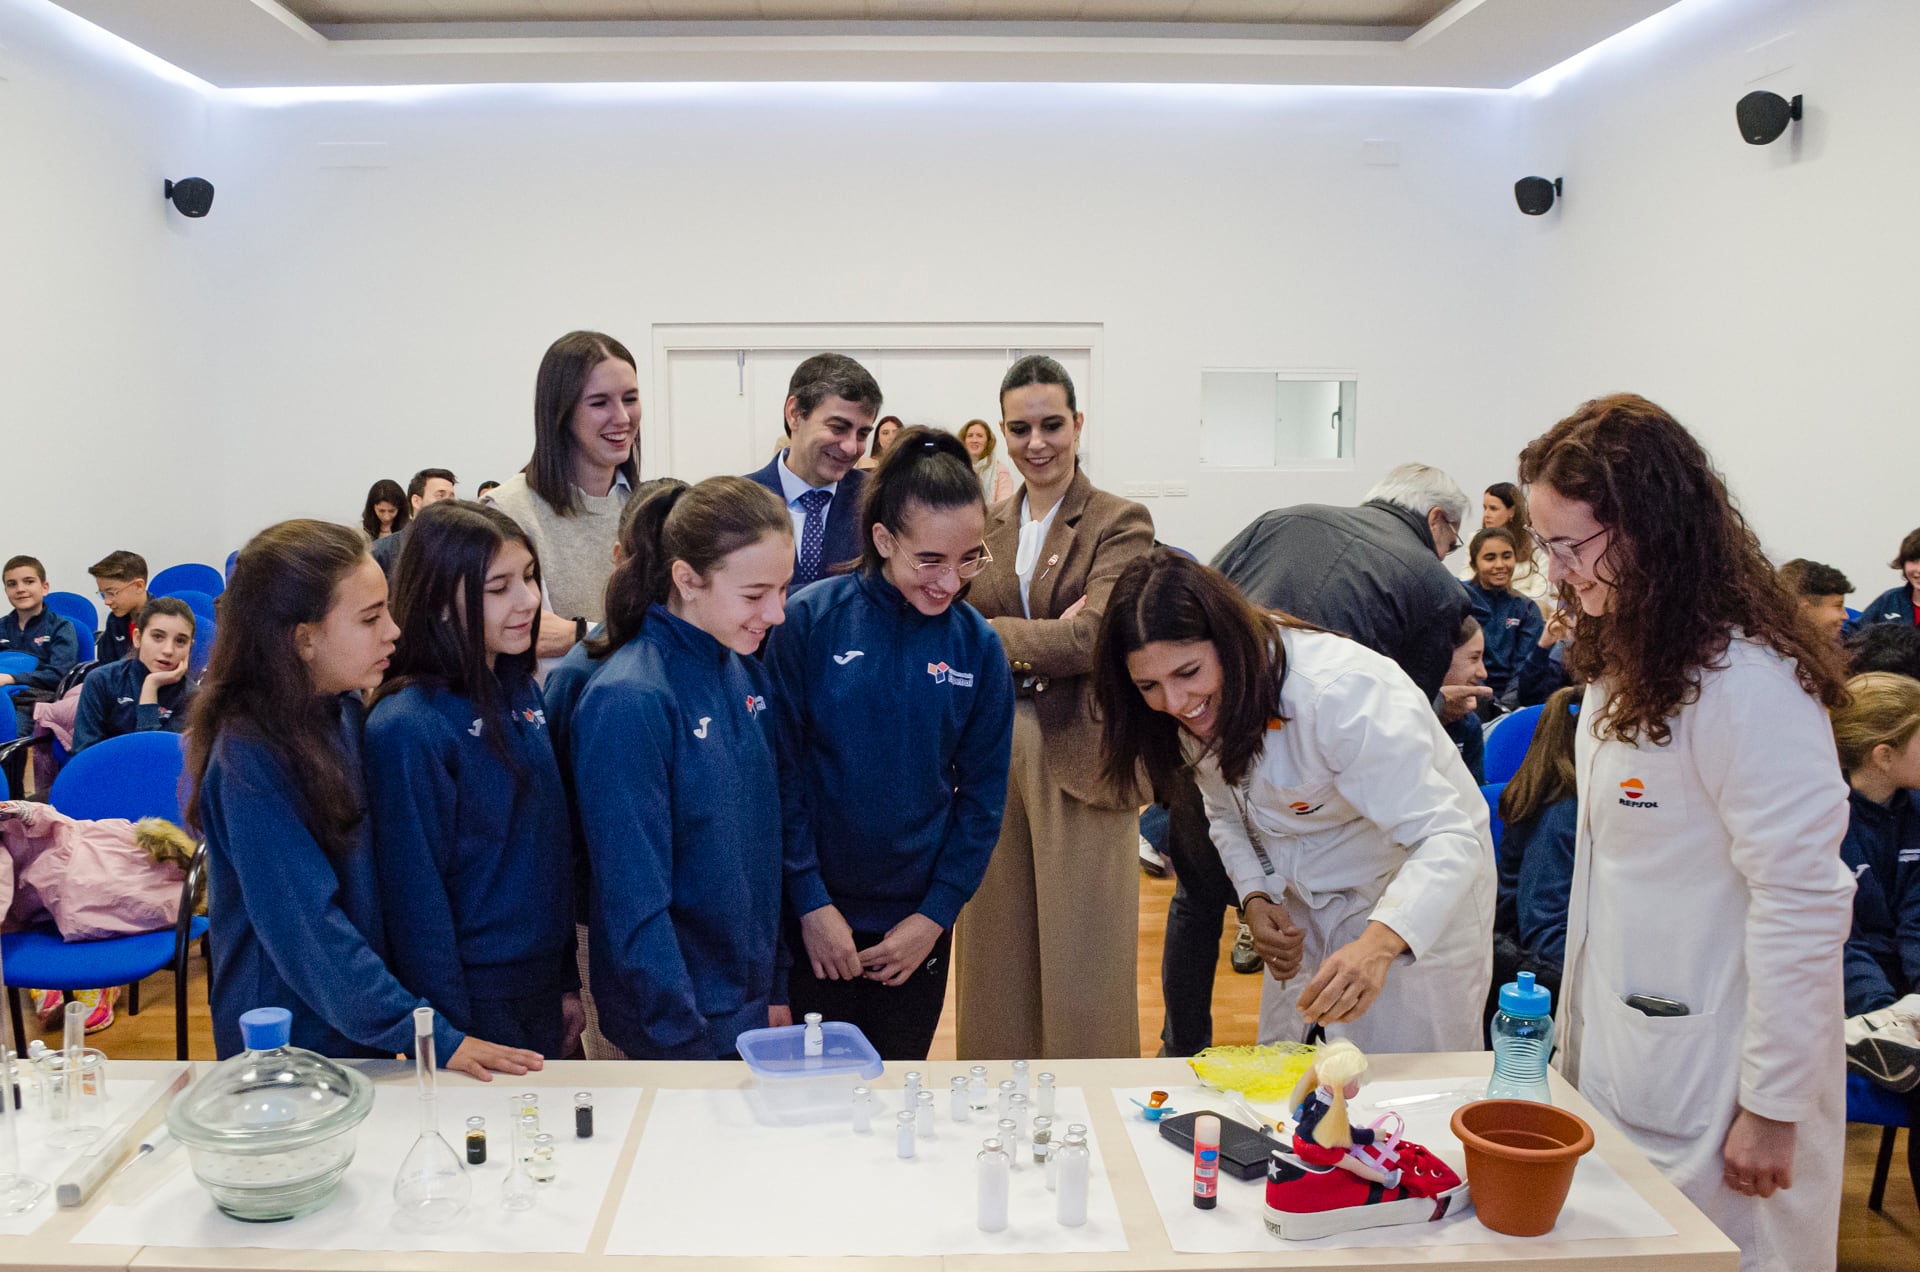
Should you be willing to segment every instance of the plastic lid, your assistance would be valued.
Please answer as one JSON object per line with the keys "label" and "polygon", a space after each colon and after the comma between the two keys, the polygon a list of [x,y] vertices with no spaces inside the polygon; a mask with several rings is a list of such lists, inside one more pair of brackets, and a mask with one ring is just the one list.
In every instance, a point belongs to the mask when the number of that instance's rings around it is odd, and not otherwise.
{"label": "plastic lid", "polygon": [[292,1016],[288,1009],[279,1007],[250,1009],[239,1017],[239,1025],[243,1042],[248,1050],[257,1051],[273,1050],[287,1046],[290,1041]]}
{"label": "plastic lid", "polygon": [[1551,992],[1537,985],[1534,973],[1522,971],[1517,976],[1516,981],[1502,987],[1499,994],[1499,1008],[1510,1015],[1546,1017],[1551,1015]]}
{"label": "plastic lid", "polygon": [[857,1077],[864,1080],[876,1079],[885,1071],[881,1058],[859,1027],[846,1022],[828,1021],[820,1026],[821,1042],[819,1054],[806,1055],[805,1038],[808,1026],[800,1025],[755,1029],[738,1035],[736,1048],[753,1073],[762,1081],[808,1080],[828,1076]]}

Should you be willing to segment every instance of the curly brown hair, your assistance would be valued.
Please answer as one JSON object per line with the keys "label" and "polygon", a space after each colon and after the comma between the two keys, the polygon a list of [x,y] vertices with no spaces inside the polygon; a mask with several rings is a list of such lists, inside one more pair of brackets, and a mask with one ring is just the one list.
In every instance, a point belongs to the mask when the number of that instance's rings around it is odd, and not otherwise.
{"label": "curly brown hair", "polygon": [[[1796,601],[1779,579],[1704,449],[1671,415],[1643,396],[1622,394],[1590,400],[1520,452],[1520,479],[1530,486],[1544,484],[1566,499],[1589,504],[1597,521],[1613,532],[1600,559],[1612,576],[1613,598],[1605,616],[1581,618],[1566,663],[1577,681],[1607,679],[1612,693],[1596,728],[1601,736],[1664,745],[1671,739],[1669,720],[1697,697],[1702,671],[1720,664],[1736,630],[1794,662],[1801,686],[1829,709],[1845,700],[1844,670],[1837,652],[1801,622]],[[1571,607],[1576,603],[1570,587],[1561,585],[1562,601]]]}

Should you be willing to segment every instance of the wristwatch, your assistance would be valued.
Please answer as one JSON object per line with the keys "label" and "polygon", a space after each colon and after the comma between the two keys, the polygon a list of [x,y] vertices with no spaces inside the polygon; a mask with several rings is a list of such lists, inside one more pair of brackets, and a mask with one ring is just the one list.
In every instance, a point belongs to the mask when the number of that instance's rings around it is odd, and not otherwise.
{"label": "wristwatch", "polygon": [[588,620],[581,616],[575,616],[573,620],[575,627],[575,644],[583,642],[586,638],[589,627]]}

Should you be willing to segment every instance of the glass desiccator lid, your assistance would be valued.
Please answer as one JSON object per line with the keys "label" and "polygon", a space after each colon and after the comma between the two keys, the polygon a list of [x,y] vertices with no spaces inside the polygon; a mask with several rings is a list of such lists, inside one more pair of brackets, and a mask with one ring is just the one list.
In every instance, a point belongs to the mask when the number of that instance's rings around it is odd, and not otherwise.
{"label": "glass desiccator lid", "polygon": [[373,1105],[373,1086],[365,1076],[313,1052],[289,1046],[291,1015],[283,1008],[260,1008],[243,1014],[239,1023],[247,1050],[220,1063],[173,1103],[166,1120],[171,1133],[188,1147],[230,1152],[254,1153],[283,1151],[330,1139],[364,1120]]}

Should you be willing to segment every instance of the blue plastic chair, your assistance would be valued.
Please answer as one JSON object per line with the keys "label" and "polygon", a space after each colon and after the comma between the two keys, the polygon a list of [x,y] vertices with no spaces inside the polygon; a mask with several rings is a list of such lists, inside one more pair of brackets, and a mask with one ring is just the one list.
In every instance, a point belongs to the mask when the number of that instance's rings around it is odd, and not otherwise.
{"label": "blue plastic chair", "polygon": [[203,677],[206,671],[217,636],[217,624],[214,618],[196,612],[196,625],[193,644],[190,651],[189,676],[196,681]]}
{"label": "blue plastic chair", "polygon": [[1900,1129],[1908,1129],[1907,1163],[1916,1201],[1920,1203],[1920,1141],[1913,1132],[1915,1110],[1920,1107],[1920,1097],[1902,1097],[1875,1084],[1860,1074],[1850,1073],[1847,1077],[1846,1097],[1848,1122],[1882,1126],[1883,1130],[1868,1200],[1868,1209],[1878,1212],[1881,1208],[1896,1138]]}
{"label": "blue plastic chair", "polygon": [[1537,704],[1505,715],[1494,721],[1486,730],[1483,760],[1483,772],[1488,784],[1503,783],[1511,779],[1524,759],[1543,708]]}
{"label": "blue plastic chair", "polygon": [[236,550],[229,554],[226,560],[224,568],[224,576],[225,580],[230,582],[240,552]]}
{"label": "blue plastic chair", "polygon": [[1852,607],[1849,606],[1844,609],[1850,622],[1857,622],[1861,616],[1861,611]]}
{"label": "blue plastic chair", "polygon": [[1483,785],[1480,789],[1488,807],[1490,820],[1491,839],[1496,852],[1496,864],[1503,837],[1504,826],[1498,810],[1501,797],[1508,783],[1504,781]]}
{"label": "blue plastic chair", "polygon": [[75,623],[80,639],[79,662],[88,662],[94,658],[96,637],[102,626],[102,620],[98,609],[93,600],[81,594],[61,591],[48,593],[44,601],[49,608]]}
{"label": "blue plastic chair", "polygon": [[219,596],[225,590],[225,578],[219,570],[209,565],[190,563],[166,567],[149,581],[149,592],[156,595],[176,595],[183,589],[200,591],[210,596]]}
{"label": "blue plastic chair", "polygon": [[154,593],[184,601],[200,620],[213,620],[216,616],[216,609],[213,595],[194,589],[183,589],[168,592]]}
{"label": "blue plastic chair", "polygon": [[[188,1059],[187,961],[193,943],[207,935],[208,919],[192,915],[192,901],[205,870],[206,847],[202,844],[185,874],[178,920],[171,930],[85,942],[65,942],[51,924],[0,936],[0,955],[6,967],[16,1050],[25,1053],[24,1018],[19,986],[69,991],[125,984],[129,986],[128,1013],[137,1016],[139,981],[172,965],[174,972],[177,1059]],[[180,821],[178,790],[184,757],[181,735],[148,732],[106,739],[73,758],[55,779],[49,800],[57,810],[77,819],[160,817]]]}

